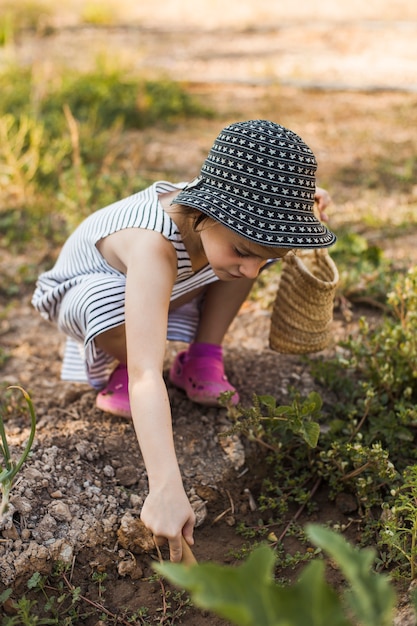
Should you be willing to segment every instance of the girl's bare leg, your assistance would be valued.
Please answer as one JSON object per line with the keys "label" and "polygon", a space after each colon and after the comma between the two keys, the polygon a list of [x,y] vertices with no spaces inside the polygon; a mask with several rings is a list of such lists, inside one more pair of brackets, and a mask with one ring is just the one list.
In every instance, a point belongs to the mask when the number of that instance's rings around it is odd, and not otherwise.
{"label": "girl's bare leg", "polygon": [[194,341],[199,342],[215,344],[221,344],[226,333],[229,327],[249,293],[255,281],[252,279],[242,278],[232,282],[226,282],[218,281],[208,286],[205,295],[200,320],[199,327]]}
{"label": "girl's bare leg", "polygon": [[[218,281],[209,285],[206,290],[198,330],[194,341],[215,344],[221,344],[229,327],[249,293],[254,283],[252,279],[243,278],[232,282],[224,282]],[[104,332],[97,336],[95,340],[97,347],[114,357],[122,364],[126,364],[127,360],[125,328],[124,324]]]}
{"label": "girl's bare leg", "polygon": [[96,346],[108,354],[114,357],[122,364],[126,365],[127,361],[126,336],[124,323],[98,335],[95,339]]}

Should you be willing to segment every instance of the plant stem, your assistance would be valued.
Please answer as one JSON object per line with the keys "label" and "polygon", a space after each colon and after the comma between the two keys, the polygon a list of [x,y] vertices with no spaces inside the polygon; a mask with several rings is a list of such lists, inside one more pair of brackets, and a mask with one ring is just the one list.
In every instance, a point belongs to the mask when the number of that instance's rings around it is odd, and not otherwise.
{"label": "plant stem", "polygon": [[288,523],[278,539],[279,543],[283,540],[286,534],[293,523],[299,518],[305,507],[308,501],[310,501],[314,495],[321,484],[322,479],[320,476],[312,488],[309,494],[308,500],[307,500],[302,504],[293,517]]}
{"label": "plant stem", "polygon": [[24,389],[19,386],[10,386],[9,389],[19,389],[22,393],[28,406],[31,418],[31,427],[29,439],[23,452],[19,460],[16,465],[12,462],[2,417],[0,415],[0,433],[2,441],[1,452],[4,458],[6,468],[0,474],[0,489],[2,496],[0,507],[0,520],[4,515],[8,509],[10,491],[12,487],[14,479],[25,461],[32,447],[35,435],[36,427],[36,417],[32,401],[30,397]]}

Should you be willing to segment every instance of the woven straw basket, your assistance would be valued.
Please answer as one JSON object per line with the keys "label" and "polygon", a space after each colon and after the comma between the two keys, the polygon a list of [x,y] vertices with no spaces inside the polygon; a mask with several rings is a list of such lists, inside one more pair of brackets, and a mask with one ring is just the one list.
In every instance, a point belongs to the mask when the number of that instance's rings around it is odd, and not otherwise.
{"label": "woven straw basket", "polygon": [[326,249],[304,251],[298,250],[296,255],[288,256],[283,259],[283,267],[272,313],[269,340],[271,349],[283,353],[303,354],[320,351],[327,346],[331,337],[331,330],[335,292],[339,279],[338,269]]}

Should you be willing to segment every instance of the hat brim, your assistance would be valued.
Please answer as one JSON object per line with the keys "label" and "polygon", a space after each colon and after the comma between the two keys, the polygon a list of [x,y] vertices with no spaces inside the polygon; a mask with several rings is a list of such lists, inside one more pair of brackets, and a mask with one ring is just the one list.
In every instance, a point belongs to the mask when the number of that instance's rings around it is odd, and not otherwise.
{"label": "hat brim", "polygon": [[230,229],[240,236],[248,240],[263,246],[295,249],[300,248],[309,249],[331,247],[336,241],[336,236],[315,216],[311,206],[307,210],[282,207],[265,207],[259,215],[259,210],[248,217],[248,210],[246,206],[242,211],[239,205],[243,200],[232,194],[228,194],[223,191],[213,189],[213,186],[201,179],[193,186],[188,186],[181,191],[174,200],[175,204],[181,204],[198,210]]}

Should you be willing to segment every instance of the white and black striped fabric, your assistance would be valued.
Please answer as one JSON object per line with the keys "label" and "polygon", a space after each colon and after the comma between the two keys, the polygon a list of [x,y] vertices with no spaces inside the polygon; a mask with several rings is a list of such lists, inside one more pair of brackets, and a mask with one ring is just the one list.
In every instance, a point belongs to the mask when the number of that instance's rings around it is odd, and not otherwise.
{"label": "white and black striped fabric", "polygon": [[[193,290],[218,280],[211,267],[207,266],[194,274],[191,261],[175,224],[159,203],[158,194],[184,188],[185,183],[174,184],[163,181],[158,181],[146,189],[95,212],[82,222],[66,242],[53,268],[40,276],[31,302],[44,318],[56,323],[61,331],[67,335],[67,339],[61,375],[62,379],[88,383],[97,388],[104,387],[115,364],[113,358],[97,348],[93,339],[100,333],[124,323],[125,317],[124,309],[126,276],[108,264],[95,246],[99,240],[115,232],[128,228],[144,228],[159,232],[173,244],[177,253],[178,273],[171,297],[171,301]],[[190,342],[194,337],[199,319],[199,307],[196,301],[177,308],[169,314],[167,339]]]}

